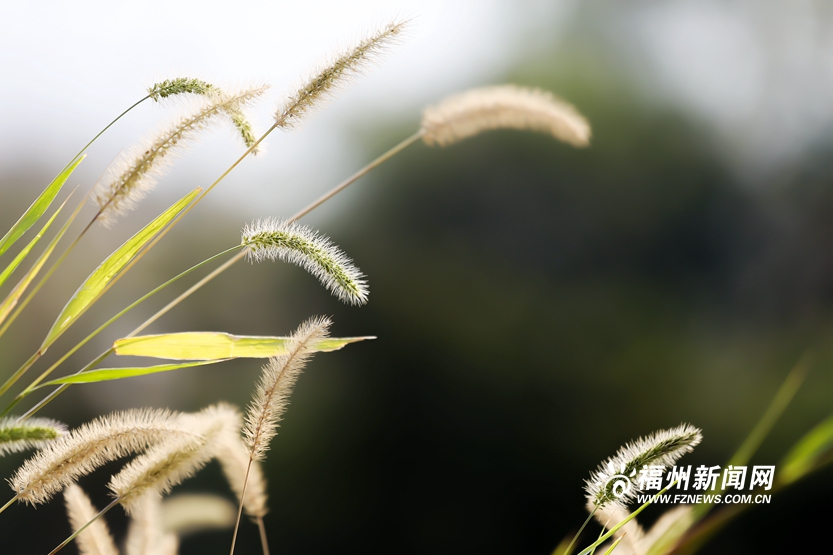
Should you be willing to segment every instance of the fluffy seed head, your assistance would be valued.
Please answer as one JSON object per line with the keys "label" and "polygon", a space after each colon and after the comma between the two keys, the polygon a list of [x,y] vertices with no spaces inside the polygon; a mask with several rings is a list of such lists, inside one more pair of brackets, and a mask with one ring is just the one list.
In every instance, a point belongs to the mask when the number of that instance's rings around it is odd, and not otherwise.
{"label": "fluffy seed head", "polygon": [[184,146],[201,131],[206,129],[230,109],[236,110],[261,95],[267,87],[262,86],[247,89],[233,95],[219,94],[208,95],[200,107],[190,115],[183,118],[161,133],[119,156],[93,190],[93,197],[100,210],[99,218],[106,223],[110,222],[119,214],[131,208],[153,188],[157,180],[167,169],[178,154],[184,150]]}
{"label": "fluffy seed head", "polygon": [[164,500],[161,507],[161,517],[165,531],[181,536],[208,530],[214,530],[233,527],[236,520],[238,506],[224,497],[210,494],[190,494],[182,493],[170,497]]}
{"label": "fluffy seed head", "polygon": [[62,423],[44,418],[31,418],[21,421],[16,417],[7,417],[0,419],[0,456],[33,448],[38,449],[43,447],[52,441],[66,435],[67,429]]}
{"label": "fluffy seed head", "polygon": [[171,437],[186,437],[192,435],[181,427],[173,413],[163,410],[140,409],[120,412],[98,418],[72,431],[68,434],[50,443],[23,464],[9,481],[12,488],[20,500],[32,504],[43,503],[80,477],[89,473],[106,462],[140,451],[149,446]]}
{"label": "fluffy seed head", "polygon": [[125,543],[125,549],[126,555],[177,555],[179,544],[177,536],[167,531],[165,525],[165,521],[162,516],[161,499],[156,495],[151,493],[135,501],[127,536]]}
{"label": "fluffy seed head", "polygon": [[[266,482],[260,464],[256,461],[251,461],[250,468],[250,450],[246,448],[238,436],[233,437],[228,436],[218,450],[217,457],[232,490],[239,500],[245,486],[245,497],[242,502],[246,514],[253,518],[261,518],[268,513]],[[245,481],[248,472],[248,482]]]}
{"label": "fluffy seed head", "polygon": [[148,95],[151,99],[157,102],[161,99],[176,95],[187,93],[202,95],[215,91],[216,87],[202,80],[193,78],[181,77],[179,78],[165,80],[154,84],[147,89]]}
{"label": "fluffy seed head", "polygon": [[593,472],[585,487],[587,500],[594,506],[601,508],[613,503],[623,509],[640,491],[638,483],[638,473],[645,466],[660,466],[664,468],[673,465],[683,455],[691,451],[702,439],[701,431],[687,423],[674,428],[660,431],[622,446],[614,456],[607,459]]}
{"label": "fluffy seed head", "polygon": [[363,275],[359,269],[354,266],[352,261],[326,237],[318,234],[315,230],[297,223],[274,219],[263,219],[246,226],[242,233],[242,244],[246,246],[251,260],[259,262],[265,259],[274,260],[278,259],[301,266],[320,280],[322,284],[343,302],[360,305],[367,302],[368,288]]}
{"label": "fluffy seed head", "polygon": [[250,453],[250,458],[257,461],[263,461],[271,440],[276,434],[276,429],[287,407],[291,391],[306,363],[313,353],[313,347],[317,342],[326,337],[331,321],[327,318],[313,318],[302,324],[292,335],[287,343],[286,354],[271,358],[264,367],[254,398],[250,405],[246,415],[244,430],[244,441]]}
{"label": "fluffy seed head", "polygon": [[310,111],[353,77],[362,73],[367,65],[396,40],[402,33],[406,22],[392,22],[327,64],[286,100],[275,114],[277,126],[286,129],[295,127],[303,116]]}
{"label": "fluffy seed head", "polygon": [[587,121],[573,106],[545,91],[520,87],[513,85],[505,85],[470,90],[450,97],[424,110],[421,129],[424,141],[430,145],[446,146],[488,130],[507,128],[523,130],[531,130],[550,134],[555,138],[578,147],[588,146],[591,133],[590,127]]}
{"label": "fluffy seed head", "polygon": [[[97,518],[86,529],[77,536],[77,544],[81,555],[118,555],[118,550],[103,518]],[[64,492],[65,503],[72,529],[76,531],[96,517],[99,512],[93,505],[82,489],[78,485],[72,484]]]}
{"label": "fluffy seed head", "polygon": [[167,493],[171,488],[200,470],[216,454],[219,438],[226,434],[237,434],[242,422],[239,413],[229,405],[221,404],[210,407],[192,415],[181,415],[177,422],[192,433],[186,436],[175,436],[152,447],[129,463],[117,474],[112,477],[108,487],[118,499],[129,515],[141,505],[140,501],[144,495]]}

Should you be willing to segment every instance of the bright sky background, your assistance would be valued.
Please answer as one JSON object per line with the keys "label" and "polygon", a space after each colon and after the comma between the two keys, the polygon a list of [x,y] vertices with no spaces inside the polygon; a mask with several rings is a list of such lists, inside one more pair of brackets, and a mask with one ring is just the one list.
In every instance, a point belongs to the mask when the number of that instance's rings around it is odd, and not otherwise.
{"label": "bright sky background", "polygon": [[[197,76],[225,87],[259,81],[274,85],[253,119],[257,129],[264,130],[278,101],[323,59],[392,18],[412,18],[408,37],[378,65],[296,132],[270,137],[265,156],[240,166],[213,198],[245,211],[287,205],[280,215],[292,211],[366,162],[368,154],[356,150],[355,129],[388,120],[417,124],[421,107],[465,87],[495,83],[542,45],[569,48],[576,29],[586,29],[623,66],[649,99],[681,108],[713,128],[725,141],[727,154],[741,170],[752,172],[790,162],[818,141],[829,139],[833,112],[833,42],[830,4],[816,0],[774,1],[669,0],[665,2],[600,0],[362,0],[321,0],[302,2],[243,0],[233,2],[189,1],[88,2],[8,2],[0,22],[0,174],[25,172],[46,183],[77,149],[156,80],[181,75]],[[109,132],[75,175],[84,182],[94,181],[117,152],[175,116],[179,106],[146,105]],[[242,151],[230,132],[212,134],[176,167],[165,183],[210,181]],[[180,195],[186,185],[172,187]]]}

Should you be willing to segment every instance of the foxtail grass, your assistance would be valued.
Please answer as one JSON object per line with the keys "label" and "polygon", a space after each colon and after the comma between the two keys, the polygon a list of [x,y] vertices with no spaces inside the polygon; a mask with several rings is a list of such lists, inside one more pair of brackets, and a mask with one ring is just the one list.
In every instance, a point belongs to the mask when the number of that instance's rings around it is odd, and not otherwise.
{"label": "foxtail grass", "polygon": [[76,537],[80,555],[118,555],[119,552],[104,520],[96,517],[99,512],[94,506],[82,489],[79,485],[71,484],[64,492],[65,503],[70,523],[74,531],[78,531],[88,523],[91,523]]}

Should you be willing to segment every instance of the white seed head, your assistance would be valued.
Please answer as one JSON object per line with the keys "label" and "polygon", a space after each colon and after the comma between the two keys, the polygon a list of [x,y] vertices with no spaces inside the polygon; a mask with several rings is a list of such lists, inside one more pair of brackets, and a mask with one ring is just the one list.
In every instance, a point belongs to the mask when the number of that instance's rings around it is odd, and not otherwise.
{"label": "white seed head", "polygon": [[142,450],[149,446],[172,437],[188,437],[190,433],[182,428],[174,414],[167,410],[135,409],[116,413],[98,418],[76,429],[49,444],[25,462],[8,481],[20,500],[32,504],[43,503],[80,477],[89,473],[105,463]]}
{"label": "white seed head", "polygon": [[353,77],[361,74],[367,66],[400,37],[406,22],[391,22],[371,36],[363,40],[351,49],[327,63],[292,94],[291,94],[275,114],[277,126],[286,129],[295,127],[303,116],[318,106]]}
{"label": "white seed head", "polygon": [[169,492],[171,488],[197,472],[216,454],[219,438],[226,434],[238,434],[241,424],[240,414],[229,405],[219,404],[194,414],[182,415],[178,418],[178,423],[184,428],[190,430],[190,435],[173,437],[152,447],[129,463],[117,474],[112,477],[108,486],[119,501],[129,515],[139,507],[141,498],[146,495],[155,494],[159,495]]}
{"label": "white seed head", "polygon": [[266,85],[242,90],[235,94],[207,94],[204,101],[196,111],[180,120],[162,132],[120,155],[108,169],[104,176],[97,184],[93,192],[93,197],[100,210],[99,218],[106,224],[111,221],[118,215],[131,208],[153,188],[157,180],[170,166],[173,161],[198,134],[214,123],[230,110],[239,110],[242,106],[260,96],[267,89]]}
{"label": "white seed head", "polygon": [[177,536],[166,529],[166,521],[162,515],[161,500],[155,493],[150,493],[136,500],[133,505],[134,509],[132,513],[125,545],[126,555],[177,555],[179,542]]}
{"label": "white seed head", "polygon": [[[268,513],[266,482],[260,464],[256,461],[250,461],[250,452],[238,437],[228,436],[218,450],[217,457],[232,490],[239,501],[245,485],[245,496],[243,503],[246,514],[254,518],[261,518]],[[248,473],[248,482],[245,481]]]}
{"label": "white seed head", "polygon": [[675,428],[658,431],[646,437],[638,439],[621,447],[614,456],[607,459],[593,472],[585,487],[587,499],[592,505],[601,509],[611,503],[623,509],[634,499],[640,491],[637,475],[644,466],[659,466],[665,468],[674,464],[683,455],[691,451],[702,439],[701,431],[688,424],[683,424]]}
{"label": "white seed head", "polygon": [[40,449],[49,443],[66,435],[67,431],[64,424],[50,419],[42,418],[28,418],[22,421],[15,417],[0,418],[0,456],[30,449]]}
{"label": "white seed head", "polygon": [[93,505],[82,489],[78,485],[72,484],[65,489],[64,493],[65,503],[72,529],[76,531],[95,518],[95,520],[77,536],[76,541],[81,555],[118,555],[118,550],[103,518],[96,518],[99,512]]}
{"label": "white seed head", "polygon": [[211,494],[194,494],[180,493],[165,499],[161,506],[161,519],[164,524],[164,530],[180,537],[203,531],[230,528],[234,526],[236,519],[238,506],[226,498]]}
{"label": "white seed head", "polygon": [[246,246],[251,260],[259,262],[265,259],[274,260],[278,259],[301,266],[319,279],[324,286],[344,302],[360,305],[367,303],[368,287],[361,271],[353,265],[352,260],[348,257],[325,236],[321,235],[310,227],[293,222],[275,219],[261,219],[245,227],[242,233],[242,244]]}
{"label": "white seed head", "polygon": [[302,324],[291,336],[286,345],[286,354],[271,358],[264,367],[255,395],[246,414],[244,430],[244,441],[250,453],[250,458],[256,461],[264,460],[271,440],[276,434],[276,428],[288,406],[292,389],[305,365],[314,352],[314,347],[318,342],[326,337],[331,321],[326,318],[313,318]]}
{"label": "white seed head", "polygon": [[588,146],[591,133],[590,127],[586,119],[570,104],[543,90],[524,88],[513,85],[503,85],[470,90],[447,98],[438,104],[424,109],[421,130],[424,142],[430,145],[446,146],[489,130],[505,128],[536,131],[550,134],[557,139],[578,147]]}

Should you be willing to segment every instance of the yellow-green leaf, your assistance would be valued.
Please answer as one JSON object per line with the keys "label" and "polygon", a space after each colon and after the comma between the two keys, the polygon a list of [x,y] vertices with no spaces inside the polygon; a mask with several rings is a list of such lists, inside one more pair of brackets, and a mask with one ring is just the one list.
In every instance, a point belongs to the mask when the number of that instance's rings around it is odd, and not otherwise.
{"label": "yellow-green leaf", "polygon": [[779,466],[780,478],[786,483],[790,483],[802,477],[813,469],[815,463],[824,456],[833,453],[833,416],[830,416],[812,429],[792,448]]}
{"label": "yellow-green leaf", "polygon": [[[237,336],[220,332],[185,332],[179,333],[141,336],[117,340],[114,345],[116,354],[126,356],[141,356],[179,360],[191,360],[239,358],[266,358],[286,353],[287,337],[261,336]],[[349,337],[347,338],[328,338],[321,341],[314,347],[316,351],[326,352],[340,349],[347,344],[375,337]]]}
{"label": "yellow-green leaf", "polygon": [[64,205],[58,208],[39,232],[27,245],[12,261],[4,270],[0,275],[0,286],[2,286],[11,274],[20,264],[26,257],[32,249],[39,241],[48,229],[62,209]]}
{"label": "yellow-green leaf", "polygon": [[112,282],[146,244],[150,241],[194,199],[203,190],[198,187],[174,204],[123,244],[98,266],[78,289],[59,315],[45,339],[42,347],[49,346],[103,294]]}
{"label": "yellow-green leaf", "polygon": [[[66,231],[74,218],[70,218],[52,240],[45,250],[5,299],[0,304],[0,324],[4,321],[12,310],[17,304],[23,294],[39,272]],[[11,319],[7,324],[0,329],[1,336],[12,321]]]}
{"label": "yellow-green leaf", "polygon": [[19,239],[27,230],[31,228],[46,211],[62,187],[76,168],[86,155],[82,155],[77,158],[60,173],[30,206],[0,241],[0,256]]}
{"label": "yellow-green leaf", "polygon": [[107,368],[84,372],[53,380],[39,385],[36,389],[48,386],[91,383],[123,379],[192,367],[218,363],[229,359],[216,359],[185,363],[160,365],[144,367]]}

